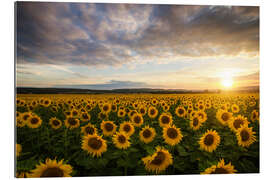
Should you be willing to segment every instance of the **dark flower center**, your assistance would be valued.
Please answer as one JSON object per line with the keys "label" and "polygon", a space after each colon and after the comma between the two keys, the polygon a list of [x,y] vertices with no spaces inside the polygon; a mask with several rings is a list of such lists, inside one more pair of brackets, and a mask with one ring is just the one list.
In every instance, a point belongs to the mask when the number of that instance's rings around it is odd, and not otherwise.
{"label": "dark flower center", "polygon": [[214,136],[211,134],[210,134],[206,135],[206,137],[204,139],[204,144],[208,146],[212,145],[214,141]]}
{"label": "dark flower center", "polygon": [[158,152],[157,155],[151,163],[151,164],[158,165],[158,166],[162,164],[165,160],[166,157],[164,153],[162,152]]}
{"label": "dark flower center", "polygon": [[39,122],[38,118],[35,117],[31,119],[31,124],[37,124]]}
{"label": "dark flower center", "polygon": [[44,171],[43,172],[41,175],[41,177],[63,177],[64,173],[63,172],[60,168],[56,167],[52,167],[54,168],[48,168]]}
{"label": "dark flower center", "polygon": [[76,111],[74,111],[72,112],[73,116],[79,115],[78,114],[78,112]]}
{"label": "dark flower center", "polygon": [[147,129],[143,131],[143,135],[146,139],[147,138],[151,137],[152,133],[149,129]]}
{"label": "dark flower center", "polygon": [[241,120],[239,119],[238,119],[237,119],[233,122],[233,126],[235,127],[235,129],[241,128],[239,127],[245,123]]}
{"label": "dark flower center", "polygon": [[228,121],[229,119],[229,114],[225,112],[225,113],[222,114],[222,117],[221,117],[223,121]]}
{"label": "dark flower center", "polygon": [[131,129],[130,125],[126,124],[123,128],[123,129],[125,132],[129,132]]}
{"label": "dark flower center", "polygon": [[113,129],[113,124],[109,123],[105,123],[105,129],[108,131],[112,131]]}
{"label": "dark flower center", "polygon": [[193,126],[196,127],[199,123],[199,121],[197,117],[193,119]]}
{"label": "dark flower center", "polygon": [[118,138],[118,142],[122,144],[124,144],[126,141],[126,137],[123,135],[119,135]]}
{"label": "dark flower center", "polygon": [[82,115],[83,119],[88,119],[89,118],[87,113],[83,113]]}
{"label": "dark flower center", "polygon": [[53,122],[52,122],[54,126],[57,126],[61,123],[57,120],[53,120]]}
{"label": "dark flower center", "polygon": [[104,107],[103,105],[103,110],[106,111],[108,111],[109,108],[106,104]]}
{"label": "dark flower center", "polygon": [[170,122],[170,118],[167,116],[162,116],[161,120],[163,124],[168,124]]}
{"label": "dark flower center", "polygon": [[90,135],[94,134],[94,130],[95,131],[93,127],[86,126],[88,127],[85,128],[85,132],[88,134],[92,134]]}
{"label": "dark flower center", "polygon": [[155,114],[155,110],[153,109],[151,109],[150,112],[151,115],[154,115]]}
{"label": "dark flower center", "polygon": [[113,111],[116,110],[116,106],[114,105],[112,105],[112,109]]}
{"label": "dark flower center", "polygon": [[141,120],[140,116],[135,116],[134,118],[134,122],[137,124],[138,124],[142,121]]}
{"label": "dark flower center", "polygon": [[141,114],[144,114],[145,113],[145,109],[141,108],[140,111]]}
{"label": "dark flower center", "polygon": [[88,140],[88,146],[96,150],[100,149],[100,148],[102,145],[102,141],[98,139],[95,137],[91,138]]}
{"label": "dark flower center", "polygon": [[240,134],[242,141],[246,141],[249,140],[250,136],[248,132],[246,130],[242,130]]}
{"label": "dark flower center", "polygon": [[216,168],[214,172],[210,173],[213,174],[228,174],[229,173],[226,169],[222,168]]}
{"label": "dark flower center", "polygon": [[31,116],[27,114],[23,116],[23,120],[25,121]]}
{"label": "dark flower center", "polygon": [[176,129],[174,128],[168,128],[167,133],[168,137],[172,139],[175,139],[178,135],[178,133]]}
{"label": "dark flower center", "polygon": [[184,112],[184,111],[181,107],[178,111],[178,112],[181,116]]}
{"label": "dark flower center", "polygon": [[68,120],[68,123],[71,125],[76,125],[77,122],[76,121],[74,118],[70,117]]}

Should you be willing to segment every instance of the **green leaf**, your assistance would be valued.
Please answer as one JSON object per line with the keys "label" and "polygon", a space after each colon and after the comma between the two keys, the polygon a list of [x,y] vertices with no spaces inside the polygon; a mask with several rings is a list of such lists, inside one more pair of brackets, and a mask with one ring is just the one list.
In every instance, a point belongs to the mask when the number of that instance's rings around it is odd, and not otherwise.
{"label": "green leaf", "polygon": [[184,147],[178,144],[177,146],[176,144],[176,147],[179,153],[179,156],[187,156],[191,155],[187,152],[186,151]]}

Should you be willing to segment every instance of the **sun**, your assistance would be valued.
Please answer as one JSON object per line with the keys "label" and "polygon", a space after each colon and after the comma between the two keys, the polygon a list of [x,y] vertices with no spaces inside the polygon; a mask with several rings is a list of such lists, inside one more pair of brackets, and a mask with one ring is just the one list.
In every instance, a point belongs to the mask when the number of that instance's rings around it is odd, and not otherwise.
{"label": "sun", "polygon": [[228,88],[232,87],[233,83],[233,80],[230,78],[226,78],[221,81],[223,82],[221,82],[224,87]]}

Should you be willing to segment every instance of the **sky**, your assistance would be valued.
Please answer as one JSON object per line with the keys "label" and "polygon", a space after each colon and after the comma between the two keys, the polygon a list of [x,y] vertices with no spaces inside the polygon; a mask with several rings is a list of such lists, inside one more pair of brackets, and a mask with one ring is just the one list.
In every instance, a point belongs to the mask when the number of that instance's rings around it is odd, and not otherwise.
{"label": "sky", "polygon": [[16,7],[17,12],[16,55],[16,87],[64,87],[98,89],[141,88],[186,89],[207,89],[236,88],[254,86],[259,86],[259,8],[243,6],[202,6],[139,4],[113,4],[91,3],[74,3],[62,2],[55,3],[33,2],[17,2]]}

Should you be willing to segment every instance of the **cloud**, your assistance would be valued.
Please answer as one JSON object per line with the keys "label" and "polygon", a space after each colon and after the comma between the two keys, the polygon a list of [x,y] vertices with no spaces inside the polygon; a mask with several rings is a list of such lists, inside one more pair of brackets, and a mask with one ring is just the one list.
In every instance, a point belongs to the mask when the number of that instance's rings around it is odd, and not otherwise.
{"label": "cloud", "polygon": [[17,62],[20,64],[26,63],[68,65],[93,66],[110,66],[117,67],[124,64],[137,63],[145,63],[149,61],[153,61],[157,63],[179,60],[187,58],[202,58],[222,56],[236,56],[240,54],[258,55],[259,49],[259,7],[250,7],[204,6],[162,5],[118,4],[113,4],[69,3],[20,2],[17,2]]}

